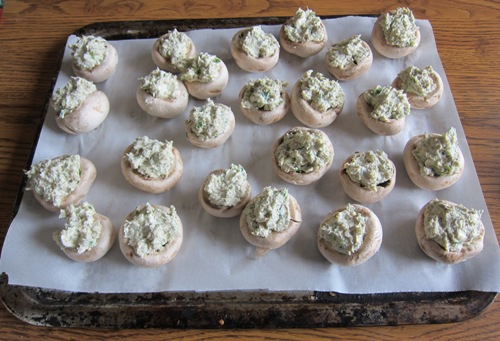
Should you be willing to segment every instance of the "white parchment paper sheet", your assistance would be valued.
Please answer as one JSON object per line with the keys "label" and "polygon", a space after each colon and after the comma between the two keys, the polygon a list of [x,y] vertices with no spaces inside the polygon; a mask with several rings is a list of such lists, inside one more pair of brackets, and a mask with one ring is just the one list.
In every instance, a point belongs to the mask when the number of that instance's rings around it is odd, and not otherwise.
{"label": "white parchment paper sheet", "polygon": [[[144,292],[193,290],[200,291],[247,289],[336,291],[346,293],[375,293],[409,291],[445,291],[468,290],[500,291],[499,248],[449,86],[436,47],[429,21],[418,20],[423,42],[414,54],[399,60],[386,59],[374,51],[374,62],[369,72],[357,80],[341,83],[347,97],[342,115],[330,126],[323,129],[330,137],[335,149],[334,162],[329,172],[318,182],[305,187],[293,186],[279,179],[273,172],[271,160],[271,144],[289,128],[300,125],[291,112],[282,121],[270,126],[256,126],[243,117],[238,106],[238,93],[247,80],[265,76],[244,72],[238,68],[229,52],[229,42],[237,29],[189,31],[198,50],[218,55],[227,65],[230,72],[229,84],[223,94],[213,100],[232,107],[237,121],[233,136],[222,146],[209,150],[196,148],[187,141],[184,132],[184,123],[190,108],[204,104],[192,98],[184,115],[170,120],[157,119],[147,115],[139,108],[135,96],[138,78],[155,69],[149,51],[155,39],[112,41],[119,53],[120,61],[116,74],[98,87],[108,95],[111,105],[110,114],[102,126],[87,135],[70,136],[56,126],[52,108],[48,112],[34,157],[33,163],[64,154],[78,153],[94,162],[98,172],[97,178],[86,199],[101,213],[109,216],[117,229],[127,214],[137,206],[147,203],[175,205],[184,225],[184,243],[176,258],[161,268],[147,269],[134,266],[123,257],[116,242],[106,257],[92,264],[79,264],[65,257],[52,240],[52,232],[64,223],[56,214],[46,211],[35,201],[31,192],[26,192],[16,218],[9,228],[0,263],[0,271],[7,273],[12,284],[85,292]],[[351,201],[342,191],[338,174],[341,163],[353,152],[379,148],[386,151],[397,167],[397,183],[392,193],[382,201],[368,206],[378,215],[383,225],[384,237],[380,251],[366,263],[352,268],[329,264],[318,252],[315,239],[320,222],[329,212]],[[232,163],[242,164],[247,170],[254,195],[268,185],[288,188],[302,206],[303,222],[300,230],[286,245],[260,259],[253,259],[254,248],[243,239],[239,230],[239,218],[223,219],[210,216],[198,205],[197,192],[207,174],[214,169],[227,167]],[[386,137],[375,135],[364,126],[356,114],[356,100],[360,93],[379,84],[390,84],[400,71],[410,65],[422,67],[430,65],[444,78],[445,90],[441,103],[429,110],[412,112],[402,133]],[[482,219],[486,229],[484,251],[477,257],[459,265],[444,265],[431,260],[419,249],[414,232],[416,217],[421,207],[435,196],[485,211]],[[466,166],[462,178],[451,188],[438,192],[424,191],[413,185],[406,174],[402,160],[402,152],[406,141],[415,135],[427,132],[444,132],[452,126],[456,127]],[[124,180],[120,168],[120,154],[136,137],[144,135],[161,140],[173,140],[184,160],[184,173],[180,182],[174,189],[162,194],[148,194],[135,189]],[[323,63],[326,47],[319,55],[304,60],[282,51],[278,65],[264,75],[288,81],[288,92],[306,70],[312,69],[329,76]],[[375,18],[347,17],[325,21],[329,37],[328,45],[358,33],[368,42]],[[63,86],[72,74],[70,52],[67,48],[55,88]],[[262,26],[265,31],[278,35],[279,26]],[[70,36],[68,43],[74,42],[75,36]]]}

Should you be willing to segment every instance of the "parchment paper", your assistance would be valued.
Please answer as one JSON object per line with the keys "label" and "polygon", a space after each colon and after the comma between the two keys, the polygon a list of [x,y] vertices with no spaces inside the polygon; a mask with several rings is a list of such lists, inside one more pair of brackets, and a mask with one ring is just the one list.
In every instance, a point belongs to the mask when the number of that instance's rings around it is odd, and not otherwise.
{"label": "parchment paper", "polygon": [[[240,70],[230,55],[229,42],[238,29],[189,31],[198,50],[216,54],[226,63],[230,73],[229,83],[222,95],[212,100],[231,106],[237,119],[233,136],[223,146],[208,150],[196,148],[189,143],[184,134],[184,122],[191,108],[204,102],[191,99],[185,114],[170,120],[156,119],[144,113],[137,104],[135,94],[137,79],[155,69],[149,51],[155,39],[112,41],[119,53],[120,61],[116,74],[99,86],[110,98],[111,110],[104,124],[90,134],[73,136],[65,133],[56,126],[53,108],[47,114],[33,162],[70,153],[78,153],[94,162],[98,172],[97,178],[86,199],[95,205],[97,211],[110,217],[117,230],[126,215],[136,207],[147,202],[175,206],[184,224],[184,243],[176,258],[161,268],[147,269],[134,266],[122,256],[117,242],[104,258],[94,263],[81,264],[68,259],[52,240],[52,232],[64,224],[57,214],[46,211],[35,201],[31,192],[25,193],[17,216],[9,228],[2,253],[0,271],[7,273],[11,284],[84,292],[128,292],[242,290],[315,290],[348,293],[376,293],[410,291],[446,291],[467,290],[500,291],[499,248],[455,105],[436,47],[429,21],[418,20],[423,42],[414,54],[399,60],[386,59],[374,51],[374,62],[369,72],[357,80],[340,83],[346,94],[345,110],[333,124],[323,129],[330,137],[336,151],[331,169],[319,182],[303,187],[291,185],[279,179],[272,170],[271,144],[288,129],[301,124],[290,112],[284,120],[270,126],[257,126],[245,119],[238,107],[238,93],[247,80],[265,76]],[[397,181],[394,191],[379,203],[368,205],[379,217],[383,225],[384,237],[380,251],[366,263],[356,267],[344,267],[330,264],[318,252],[315,239],[320,222],[329,212],[352,201],[342,191],[338,173],[341,163],[353,152],[379,148],[385,151],[397,166]],[[303,223],[298,233],[284,246],[259,259],[253,258],[254,248],[244,240],[239,229],[239,218],[223,219],[209,216],[198,203],[197,192],[207,174],[214,169],[227,167],[232,163],[239,163],[247,169],[254,196],[268,185],[287,188],[297,198],[303,213]],[[423,67],[431,64],[443,79],[445,87],[443,98],[434,108],[424,111],[413,110],[403,132],[395,136],[384,137],[376,135],[366,128],[357,116],[355,102],[360,93],[377,85],[390,84],[399,71],[411,65]],[[419,249],[414,232],[416,217],[421,207],[435,197],[449,200],[484,211],[482,218],[486,230],[484,251],[475,258],[459,265],[443,265],[429,258]],[[462,178],[451,188],[437,192],[424,191],[411,184],[401,159],[404,145],[412,136],[428,132],[442,133],[452,126],[456,127],[466,166]],[[148,194],[134,188],[125,181],[120,171],[120,154],[135,138],[143,135],[162,140],[173,140],[184,160],[184,174],[178,186],[163,194]],[[329,76],[323,63],[326,47],[319,55],[303,60],[282,50],[279,64],[264,75],[288,81],[288,92],[306,70],[312,69]],[[325,21],[329,37],[328,45],[358,33],[368,43],[375,18],[347,17]],[[72,74],[70,52],[67,48],[55,88],[63,86]],[[263,26],[264,30],[278,36],[279,26]],[[68,44],[76,38],[70,36]]]}

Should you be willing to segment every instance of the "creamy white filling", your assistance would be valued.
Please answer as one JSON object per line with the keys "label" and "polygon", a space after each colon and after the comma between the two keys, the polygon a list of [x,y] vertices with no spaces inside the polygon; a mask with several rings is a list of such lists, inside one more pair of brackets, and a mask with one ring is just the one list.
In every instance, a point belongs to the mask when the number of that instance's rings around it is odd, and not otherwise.
{"label": "creamy white filling", "polygon": [[179,219],[175,207],[171,206],[166,210],[158,208],[148,203],[146,205],[140,206],[135,209],[130,219],[126,220],[124,224],[124,236],[127,240],[127,244],[133,248],[135,253],[140,257],[150,256],[163,251],[173,239],[178,237],[180,232]]}
{"label": "creamy white filling", "polygon": [[433,199],[426,207],[424,213],[424,229],[426,238],[433,240],[441,246],[445,251],[458,252],[464,247],[478,241],[481,235],[481,229],[480,222],[482,211],[468,208],[462,205],[455,204],[451,204],[441,200]]}
{"label": "creamy white filling", "polygon": [[76,250],[79,255],[94,248],[97,244],[102,231],[102,225],[100,221],[95,219],[96,212],[94,206],[85,201],[84,203],[78,206],[70,205],[60,211],[59,218],[66,220],[64,228],[60,231],[55,232],[54,237],[60,242],[63,247]]}
{"label": "creamy white filling", "polygon": [[190,82],[194,81],[205,82],[209,82],[213,81],[219,77],[221,64],[222,62],[217,56],[209,54],[205,52],[202,52],[196,56],[192,59],[186,60],[183,64],[183,71],[180,76],[180,79],[186,81]]}
{"label": "creamy white filling", "polygon": [[305,11],[299,8],[292,19],[288,23],[284,25],[284,30],[286,35],[289,40],[296,43],[313,42],[322,42],[325,38],[325,32],[320,18],[310,9],[305,10]]}
{"label": "creamy white filling", "polygon": [[332,161],[333,157],[333,153],[328,142],[323,134],[313,130],[294,130],[288,132],[284,135],[283,140],[276,149],[275,154],[275,158],[280,169],[287,173],[295,173],[304,174],[316,171]]}
{"label": "creamy white filling", "polygon": [[243,35],[240,42],[241,49],[247,54],[255,58],[261,58],[273,56],[279,48],[279,44],[276,38],[270,33],[266,33],[262,30],[261,26],[255,26],[244,31]]}
{"label": "creamy white filling", "polygon": [[384,122],[388,122],[391,120],[397,120],[407,116],[410,114],[410,104],[406,95],[402,90],[398,90],[390,86],[376,86],[376,87],[364,93],[364,99],[373,109],[370,115],[375,119]]}
{"label": "creamy white filling", "polygon": [[313,70],[308,70],[300,80],[301,84],[301,97],[305,100],[316,110],[320,112],[324,112],[329,109],[337,108],[343,105],[344,101],[344,93],[341,87],[337,81],[326,78],[322,73],[318,72],[313,76]]}
{"label": "creamy white filling", "polygon": [[83,70],[91,70],[98,66],[102,64],[107,55],[108,42],[103,38],[90,35],[91,36],[87,36],[83,35],[85,36],[78,37],[75,44],[68,45],[72,51],[72,55],[74,59],[74,62],[78,69]]}
{"label": "creamy white filling", "polygon": [[283,231],[289,227],[290,220],[289,194],[286,188],[279,189],[272,187],[265,187],[262,192],[252,199],[247,205],[244,210],[246,217],[246,221],[250,230],[251,234],[260,237],[267,237],[270,233]]}
{"label": "creamy white filling", "polygon": [[51,103],[53,107],[58,113],[61,118],[63,118],[81,105],[89,95],[97,91],[97,87],[92,82],[80,77],[71,77],[69,81],[61,88],[55,90],[51,98]]}
{"label": "creamy white filling", "polygon": [[40,196],[44,200],[56,206],[61,205],[62,200],[72,193],[77,187],[80,182],[81,174],[81,166],[80,155],[66,155],[52,159],[44,160],[32,166],[26,173],[28,180],[27,190],[32,190]]}
{"label": "creamy white filling", "polygon": [[363,243],[364,237],[366,233],[366,226],[369,218],[355,210],[355,206],[348,204],[344,209],[340,210],[320,225],[320,237],[334,250],[342,254],[351,255],[359,250]]}
{"label": "creamy white filling", "polygon": [[138,79],[140,88],[155,98],[158,98],[166,100],[170,100],[179,97],[180,93],[180,89],[178,80],[177,76],[159,69],[158,67],[146,76]]}
{"label": "creamy white filling", "polygon": [[175,164],[175,156],[173,152],[173,141],[162,142],[145,136],[143,137],[139,137],[134,140],[131,150],[124,156],[130,164],[131,168],[146,178],[158,179],[159,178],[167,178]]}
{"label": "creamy white filling", "polygon": [[218,207],[233,207],[242,201],[246,197],[248,190],[247,174],[244,168],[240,165],[235,165],[233,163],[229,169],[225,169],[221,172],[217,174],[212,173],[209,176],[204,187],[204,191],[208,194],[208,200],[214,205]]}
{"label": "creamy white filling", "polygon": [[229,107],[220,104],[216,104],[210,99],[208,99],[206,104],[199,107],[193,107],[190,112],[189,118],[185,123],[190,126],[191,130],[201,141],[205,141],[213,139],[225,133],[228,128],[230,120],[230,116],[232,113]]}

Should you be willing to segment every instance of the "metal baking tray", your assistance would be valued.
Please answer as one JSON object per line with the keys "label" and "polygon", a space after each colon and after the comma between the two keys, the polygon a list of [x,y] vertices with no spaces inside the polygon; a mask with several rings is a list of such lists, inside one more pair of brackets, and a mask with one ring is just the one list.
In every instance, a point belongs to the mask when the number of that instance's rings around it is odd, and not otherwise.
{"label": "metal baking tray", "polygon": [[[0,296],[5,306],[14,316],[28,323],[41,326],[99,328],[302,328],[445,323],[464,321],[480,314],[496,299],[497,292],[462,291],[458,292],[409,292],[374,294],[342,294],[334,292],[306,291],[282,291],[156,292],[137,294],[108,294],[72,292],[8,284],[8,277],[5,273],[0,275]],[[205,28],[230,28],[264,24],[280,25],[288,18],[282,17],[210,19],[108,22],[90,24],[75,31],[75,35],[98,35],[110,40],[116,40],[154,38],[173,28],[183,31]],[[41,121],[27,166],[31,165],[35,149],[44,120]],[[17,214],[25,185],[23,181],[11,219]],[[55,84],[57,73],[53,79],[43,111],[44,116],[47,112],[50,96]]]}

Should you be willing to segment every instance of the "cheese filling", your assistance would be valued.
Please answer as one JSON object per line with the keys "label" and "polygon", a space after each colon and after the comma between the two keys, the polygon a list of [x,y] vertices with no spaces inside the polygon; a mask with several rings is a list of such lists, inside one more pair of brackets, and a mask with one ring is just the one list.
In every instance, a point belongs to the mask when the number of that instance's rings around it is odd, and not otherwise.
{"label": "cheese filling", "polygon": [[382,17],[379,23],[383,31],[386,43],[389,45],[400,47],[409,47],[414,46],[417,42],[417,32],[418,28],[416,24],[414,16],[412,12],[409,8],[398,8],[394,14],[390,13],[385,13]]}
{"label": "cheese filling", "polygon": [[81,174],[81,166],[80,155],[67,155],[47,160],[42,161],[37,164],[32,166],[26,173],[28,180],[27,190],[32,190],[40,196],[43,200],[53,204],[55,206],[60,206],[63,200],[75,190],[80,182]]}
{"label": "cheese filling", "polygon": [[248,109],[254,109],[268,111],[275,109],[283,103],[283,96],[284,88],[289,84],[286,82],[278,80],[273,80],[266,77],[256,80],[251,80],[246,83],[242,101],[242,107]]}
{"label": "cheese filling", "polygon": [[407,93],[412,93],[419,96],[425,97],[433,93],[437,89],[437,85],[434,79],[436,74],[431,65],[421,69],[415,66],[411,66],[401,72],[398,76],[402,82],[402,89]]}
{"label": "cheese filling", "polygon": [[375,119],[384,122],[388,122],[391,120],[397,120],[407,116],[410,114],[410,104],[406,95],[402,90],[398,90],[390,86],[377,86],[373,89],[369,90],[364,93],[364,99],[373,109],[370,115]]}
{"label": "cheese filling", "polygon": [[288,23],[284,25],[284,30],[286,35],[289,40],[296,43],[313,42],[322,42],[325,38],[325,33],[321,19],[310,9],[304,11],[300,7]]}
{"label": "cheese filling", "polygon": [[279,189],[271,187],[265,187],[262,192],[252,199],[247,205],[244,210],[244,214],[246,214],[246,222],[252,235],[265,238],[272,232],[281,232],[288,228],[290,221],[289,192],[286,188]]}
{"label": "cheese filling", "polygon": [[219,77],[222,61],[217,56],[213,55],[203,52],[202,52],[196,56],[192,59],[185,60],[182,64],[183,71],[180,76],[180,79],[186,81],[191,82],[196,81],[203,82],[207,83],[213,81]]}
{"label": "cheese filling", "polygon": [[137,256],[142,257],[156,254],[165,250],[172,241],[179,236],[180,232],[179,217],[174,206],[170,206],[167,210],[155,207],[147,203],[146,205],[140,206],[135,209],[130,218],[125,221],[124,226],[124,236],[127,241],[127,245],[132,247]]}
{"label": "cheese filling", "polygon": [[156,69],[146,76],[138,79],[140,88],[155,98],[158,98],[166,100],[170,100],[178,98],[180,94],[180,89],[178,80],[176,76],[168,72],[156,68]]}
{"label": "cheese filling", "polygon": [[51,98],[51,103],[55,111],[58,112],[59,117],[63,118],[76,109],[86,100],[89,95],[97,91],[97,87],[92,82],[80,77],[71,77],[69,81],[61,88],[56,89]]}
{"label": "cheese filling", "polygon": [[137,137],[134,141],[129,152],[124,156],[129,163],[132,169],[147,179],[166,179],[171,172],[175,164],[175,156],[173,150],[173,141],[162,142],[145,136],[143,137]]}
{"label": "cheese filling", "polygon": [[319,169],[332,162],[334,156],[329,144],[324,135],[317,131],[313,130],[291,130],[284,135],[283,140],[276,149],[274,156],[280,169],[284,172],[289,173],[310,173]]}
{"label": "cheese filling", "polygon": [[102,232],[102,225],[100,221],[95,219],[96,212],[94,206],[86,202],[78,206],[69,205],[64,209],[60,211],[59,218],[66,220],[63,230],[54,232],[54,238],[63,248],[74,249],[79,255],[94,248],[97,244]]}
{"label": "cheese filling", "polygon": [[240,47],[246,54],[255,58],[261,58],[273,56],[279,48],[279,44],[276,38],[270,33],[266,33],[262,30],[261,26],[255,26],[243,31],[239,41]]}
{"label": "cheese filling", "polygon": [[456,174],[460,169],[461,165],[459,155],[460,152],[455,128],[451,127],[448,131],[440,135],[426,135],[424,138],[412,151],[413,156],[419,164],[420,174],[424,176],[443,176]]}
{"label": "cheese filling", "polygon": [[208,200],[215,206],[220,207],[231,207],[235,206],[245,198],[248,192],[247,174],[244,168],[240,165],[234,165],[233,163],[229,169],[225,169],[219,173],[214,173],[210,174],[204,186],[204,190],[208,196]]}
{"label": "cheese filling", "polygon": [[336,68],[343,70],[359,65],[370,56],[370,51],[368,47],[364,44],[359,35],[355,35],[345,40],[339,42],[335,44],[330,47],[327,53],[327,60],[329,65]]}
{"label": "cheese filling", "polygon": [[351,161],[346,163],[344,166],[346,173],[353,182],[360,184],[361,187],[371,191],[376,191],[378,186],[382,186],[390,180],[395,171],[395,170],[386,153],[380,150],[372,151],[371,150],[363,153],[357,153],[352,157]]}
{"label": "cheese filling", "polygon": [[210,99],[208,99],[206,104],[199,107],[193,107],[190,112],[189,118],[186,123],[194,134],[202,141],[205,141],[213,139],[225,133],[228,127],[230,120],[230,116],[232,112],[229,107],[221,104],[216,104]]}
{"label": "cheese filling", "polygon": [[316,110],[320,112],[325,112],[326,110],[338,108],[342,106],[344,102],[344,93],[341,87],[337,81],[326,78],[322,73],[318,72],[312,77],[313,70],[308,70],[300,80],[300,89],[302,98],[306,101]]}
{"label": "cheese filling", "polygon": [[353,205],[349,204],[347,206],[334,214],[328,219],[323,222],[320,227],[320,238],[324,240],[332,249],[340,253],[350,256],[359,250],[363,243],[366,232],[368,217],[357,211]]}
{"label": "cheese filling", "polygon": [[433,240],[441,246],[444,250],[452,252],[457,252],[461,251],[463,247],[477,242],[481,236],[481,226],[480,222],[482,211],[464,207],[463,205],[453,204],[437,199],[433,199],[426,207],[424,213],[424,227],[426,238]]}
{"label": "cheese filling", "polygon": [[81,70],[91,70],[98,66],[102,64],[107,55],[108,42],[101,37],[91,36],[93,35],[87,36],[78,37],[75,44],[68,45],[72,51],[72,55],[74,59],[74,62],[77,68]]}

